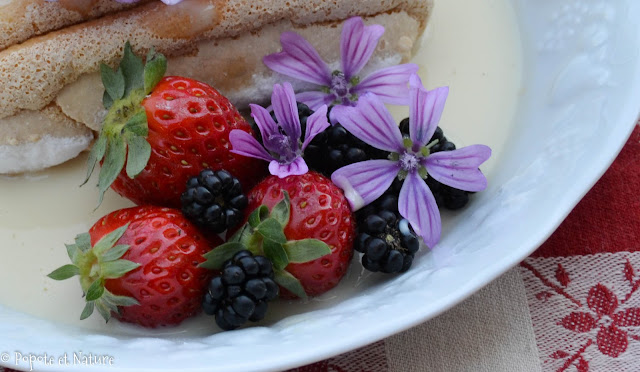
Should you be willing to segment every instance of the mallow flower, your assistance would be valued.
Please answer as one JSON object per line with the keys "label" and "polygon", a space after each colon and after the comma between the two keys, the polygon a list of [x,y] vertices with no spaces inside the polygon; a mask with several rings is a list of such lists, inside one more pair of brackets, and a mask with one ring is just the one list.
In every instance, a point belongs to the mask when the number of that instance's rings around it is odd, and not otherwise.
{"label": "mallow flower", "polygon": [[388,160],[370,160],[349,165],[339,169],[332,174],[331,180],[343,190],[354,211],[375,200],[388,189],[396,177],[404,181],[399,195],[398,208],[401,215],[407,219],[416,232],[430,248],[434,247],[440,239],[441,229],[441,220],[434,196],[424,180],[429,176],[444,184],[467,191],[480,191],[486,188],[487,180],[478,167],[490,157],[491,149],[484,145],[473,145],[455,150],[430,153],[430,149],[438,142],[428,143],[437,128],[449,90],[447,86],[427,92],[417,74],[410,77],[409,124],[410,134],[408,138],[404,138],[386,107],[375,95],[367,94],[360,98],[356,107],[346,108],[336,113],[336,119],[351,133],[365,142],[379,149],[391,152]]}
{"label": "mallow flower", "polygon": [[330,67],[320,56],[314,47],[300,35],[293,32],[284,32],[281,36],[282,51],[264,57],[263,61],[267,67],[284,75],[317,85],[317,89],[296,94],[297,100],[305,104],[315,111],[323,105],[334,106],[330,115],[333,123],[335,114],[342,107],[354,106],[360,96],[366,93],[376,94],[384,103],[406,105],[408,101],[408,92],[407,83],[410,76],[418,71],[418,66],[414,64],[402,64],[381,69],[361,78],[359,74],[368,62],[375,50],[379,40],[385,31],[384,27],[380,25],[365,26],[361,17],[354,17],[345,21],[342,30],[340,44],[341,59],[340,64],[341,70],[331,71]]}
{"label": "mallow flower", "polygon": [[329,125],[327,118],[327,106],[323,105],[307,119],[306,128],[303,141],[301,140],[302,130],[295,95],[291,84],[285,82],[283,85],[278,84],[274,85],[271,104],[277,121],[273,119],[268,110],[258,105],[250,104],[251,115],[254,119],[262,136],[264,147],[250,134],[240,130],[234,130],[230,132],[229,138],[233,148],[231,152],[241,155],[257,158],[270,162],[269,167],[270,174],[283,178],[292,175],[298,175],[305,174],[309,169],[302,156],[303,151],[316,135],[325,130]]}

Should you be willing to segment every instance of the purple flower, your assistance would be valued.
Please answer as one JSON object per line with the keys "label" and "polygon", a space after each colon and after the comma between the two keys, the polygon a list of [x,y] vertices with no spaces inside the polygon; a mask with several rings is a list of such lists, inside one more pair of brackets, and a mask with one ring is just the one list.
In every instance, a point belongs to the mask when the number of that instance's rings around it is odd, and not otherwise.
{"label": "purple flower", "polygon": [[439,241],[441,232],[441,219],[435,199],[425,180],[427,175],[444,184],[467,191],[480,191],[486,188],[488,182],[478,167],[491,156],[491,149],[483,145],[474,145],[451,151],[444,151],[431,154],[429,149],[438,142],[426,143],[434,134],[443,111],[448,92],[448,86],[427,91],[417,75],[412,75],[410,81],[410,115],[409,120],[410,134],[409,138],[404,138],[384,104],[373,95],[368,94],[360,98],[357,107],[346,108],[336,114],[336,119],[355,136],[375,147],[392,153],[388,160],[371,160],[353,164],[339,169],[332,174],[331,180],[343,190],[354,211],[375,200],[388,189],[396,176],[404,181],[400,192],[398,205],[400,214],[409,221],[413,228],[423,239],[427,246],[432,247]]}
{"label": "purple flower", "polygon": [[404,64],[381,69],[361,79],[358,75],[367,63],[374,52],[380,38],[384,32],[384,27],[377,25],[365,26],[361,17],[353,17],[344,22],[340,43],[341,57],[341,70],[331,71],[326,62],[322,60],[315,48],[301,36],[292,32],[284,32],[281,36],[282,52],[265,56],[263,61],[269,68],[279,73],[307,82],[318,85],[318,90],[303,92],[296,95],[297,100],[304,103],[314,111],[324,104],[337,106],[331,111],[331,120],[335,123],[334,116],[342,107],[355,106],[359,96],[369,92],[375,94],[386,103],[401,105],[407,105],[409,92],[407,87],[408,77],[419,70],[416,64]]}
{"label": "purple flower", "polygon": [[308,168],[301,154],[314,137],[329,126],[327,119],[327,106],[323,105],[313,114],[308,117],[304,139],[301,143],[300,137],[302,133],[295,95],[291,84],[285,82],[283,85],[275,84],[272,95],[272,106],[278,123],[273,120],[268,110],[258,105],[250,104],[251,115],[254,119],[262,136],[264,147],[250,134],[241,130],[232,130],[229,137],[233,148],[230,152],[269,161],[269,170],[271,174],[283,178],[288,176],[306,174]]}

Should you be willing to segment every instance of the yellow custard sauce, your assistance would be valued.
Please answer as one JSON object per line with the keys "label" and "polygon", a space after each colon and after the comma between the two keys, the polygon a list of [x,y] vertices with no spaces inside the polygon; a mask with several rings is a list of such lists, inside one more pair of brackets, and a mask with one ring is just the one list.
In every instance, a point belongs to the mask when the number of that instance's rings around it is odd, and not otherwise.
{"label": "yellow custard sauce", "polygon": [[[80,188],[86,172],[86,154],[63,165],[37,173],[14,176],[0,176],[0,245],[2,252],[0,263],[0,313],[5,307],[64,324],[70,324],[107,332],[120,332],[140,334],[173,335],[207,334],[217,330],[212,319],[197,318],[175,328],[149,331],[111,321],[107,326],[97,313],[81,323],[79,317],[84,305],[79,283],[75,278],[60,283],[47,278],[46,274],[69,261],[64,244],[71,243],[78,233],[86,232],[93,223],[108,212],[133,205],[109,190],[101,207],[94,211],[98,197],[95,178]],[[429,89],[445,85],[450,86],[450,95],[440,124],[446,136],[460,147],[477,143],[489,145],[493,150],[493,156],[482,168],[491,183],[492,170],[499,166],[501,151],[509,135],[521,87],[522,55],[515,15],[509,0],[438,0],[420,49],[413,62],[419,64],[424,85]],[[360,291],[366,286],[390,278],[361,274],[361,268],[355,257],[350,272],[338,288],[314,300],[293,305],[281,302],[270,305],[269,315],[262,323],[267,325],[292,313],[299,313],[327,306]],[[408,108],[393,107],[393,112],[398,120],[408,116]]]}

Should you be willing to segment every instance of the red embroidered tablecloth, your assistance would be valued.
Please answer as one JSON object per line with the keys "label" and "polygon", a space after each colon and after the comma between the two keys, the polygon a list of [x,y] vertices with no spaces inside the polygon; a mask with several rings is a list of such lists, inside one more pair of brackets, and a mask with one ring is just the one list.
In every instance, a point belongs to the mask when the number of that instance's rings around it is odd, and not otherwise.
{"label": "red embroidered tablecloth", "polygon": [[408,331],[352,352],[289,371],[294,372],[338,372],[475,371],[623,372],[640,371],[640,127],[637,126],[621,153],[608,171],[577,206],[552,236],[535,252],[518,266],[463,303],[440,316]]}

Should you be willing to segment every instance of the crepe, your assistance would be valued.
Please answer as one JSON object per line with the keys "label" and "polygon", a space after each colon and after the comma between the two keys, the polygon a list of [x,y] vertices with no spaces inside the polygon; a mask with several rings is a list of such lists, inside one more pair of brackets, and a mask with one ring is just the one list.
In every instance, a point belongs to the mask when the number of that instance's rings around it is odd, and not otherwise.
{"label": "crepe", "polygon": [[[105,111],[102,105],[103,88],[98,72],[101,61],[114,66],[120,58],[126,41],[130,41],[136,53],[145,54],[152,47],[169,57],[169,74],[187,76],[211,84],[240,108],[251,102],[260,103],[270,96],[272,85],[281,77],[264,66],[262,57],[280,50],[279,36],[284,31],[298,32],[309,41],[326,61],[337,61],[339,57],[339,38],[342,21],[353,15],[361,15],[367,24],[382,24],[386,30],[373,57],[367,67],[374,68],[400,63],[410,58],[425,27],[432,8],[431,0],[354,1],[350,0],[272,0],[259,2],[247,0],[185,0],[177,5],[169,6],[155,1],[50,32],[11,46],[0,52],[0,156],[12,153],[25,153],[25,147],[50,148],[50,138],[65,138],[74,143],[74,151],[65,151],[66,156],[51,156],[51,161],[30,160],[27,166],[4,166],[0,161],[0,174],[36,170],[60,163],[86,149],[79,140],[91,136],[91,130],[99,130]],[[49,128],[37,136],[30,136],[20,129],[20,120],[15,120],[16,116],[27,121],[42,121],[41,128]],[[54,110],[66,119],[42,114]],[[43,152],[30,149],[26,153],[37,154]]]}

